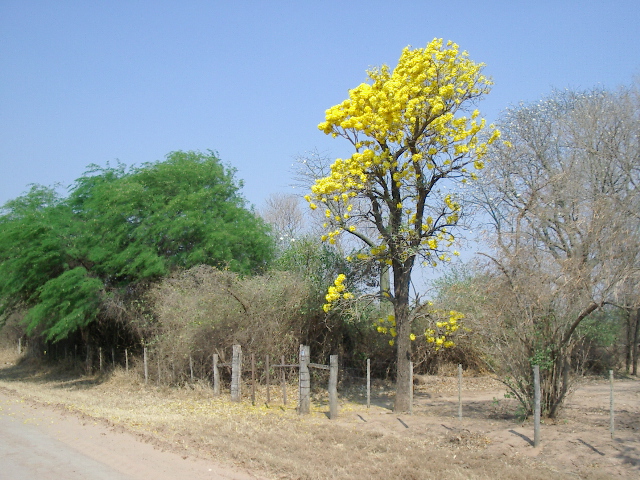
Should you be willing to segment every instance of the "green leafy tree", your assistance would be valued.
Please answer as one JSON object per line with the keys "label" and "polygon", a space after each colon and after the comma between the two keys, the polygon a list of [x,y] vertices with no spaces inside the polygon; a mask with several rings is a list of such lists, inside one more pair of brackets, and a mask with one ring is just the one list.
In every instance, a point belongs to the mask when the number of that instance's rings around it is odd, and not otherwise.
{"label": "green leafy tree", "polygon": [[59,199],[50,188],[35,187],[25,196],[8,203],[1,218],[0,247],[5,247],[0,262],[0,299],[4,314],[21,306],[28,309],[26,319],[29,331],[43,334],[49,340],[59,340],[89,325],[101,315],[106,303],[115,296],[127,297],[126,292],[136,292],[139,285],[144,285],[177,269],[205,264],[246,274],[263,270],[270,261],[273,249],[267,226],[246,204],[239,192],[242,184],[234,179],[235,171],[224,166],[212,152],[173,152],[163,161],[128,169],[123,165],[103,168],[93,165],[87,174],[77,180],[68,199]]}
{"label": "green leafy tree", "polygon": [[255,272],[266,267],[272,252],[272,243],[267,235],[268,229],[262,220],[253,212],[246,208],[246,203],[239,193],[241,184],[234,179],[235,170],[224,167],[213,153],[175,152],[168,155],[166,161],[144,165],[126,172],[123,166],[112,168],[93,167],[89,174],[78,180],[70,198],[71,205],[78,215],[83,233],[79,242],[79,253],[115,283],[164,275],[176,267],[188,268],[202,263],[243,273]]}
{"label": "green leafy tree", "polygon": [[0,221],[0,314],[5,314],[37,301],[38,291],[41,286],[64,272],[67,259],[64,231],[72,214],[54,189],[33,185],[29,192],[18,198],[8,202],[3,206]]}

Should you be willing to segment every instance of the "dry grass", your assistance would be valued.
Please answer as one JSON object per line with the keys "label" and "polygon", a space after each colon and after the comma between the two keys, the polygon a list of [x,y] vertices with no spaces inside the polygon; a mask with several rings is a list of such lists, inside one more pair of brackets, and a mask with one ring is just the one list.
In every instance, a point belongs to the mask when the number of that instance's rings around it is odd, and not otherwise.
{"label": "dry grass", "polygon": [[485,449],[488,439],[480,433],[462,429],[450,429],[446,434],[385,427],[380,423],[365,421],[376,415],[396,418],[386,409],[377,406],[369,412],[360,404],[342,400],[340,420],[328,421],[323,399],[319,396],[310,416],[298,417],[293,405],[284,408],[279,402],[269,407],[264,404],[264,391],[259,392],[257,406],[252,406],[248,399],[236,404],[229,402],[227,396],[213,397],[209,388],[202,385],[179,389],[144,385],[136,375],[116,370],[105,376],[82,377],[69,375],[59,368],[48,368],[26,361],[16,364],[15,354],[4,352],[0,357],[0,387],[26,399],[105,422],[115,428],[128,430],[159,447],[242,467],[252,472],[273,478],[328,479],[361,479],[384,478],[425,479],[433,478],[470,479],[518,478],[524,479],[562,478],[543,466],[525,458],[491,457]]}

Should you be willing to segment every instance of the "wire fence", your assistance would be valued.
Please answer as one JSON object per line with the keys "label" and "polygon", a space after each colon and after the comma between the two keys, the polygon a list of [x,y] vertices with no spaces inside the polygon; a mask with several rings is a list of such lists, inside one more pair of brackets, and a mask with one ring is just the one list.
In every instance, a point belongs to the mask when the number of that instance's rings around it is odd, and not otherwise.
{"label": "wire fence", "polygon": [[[243,388],[250,391],[245,397],[250,397],[252,404],[256,405],[256,392],[258,388],[265,392],[265,403],[269,405],[280,401],[285,407],[296,396],[297,410],[300,414],[309,414],[312,385],[318,390],[327,389],[330,419],[338,417],[338,384],[345,395],[356,390],[362,392],[367,410],[372,406],[372,371],[381,365],[376,365],[374,359],[367,359],[365,376],[359,368],[340,366],[338,355],[330,355],[329,364],[311,363],[310,346],[300,345],[298,358],[287,358],[283,355],[276,359],[268,355],[258,359],[254,353],[244,357],[241,345],[233,345],[231,358],[228,362],[218,353],[211,353],[210,362],[196,361],[191,355],[177,363],[161,351],[145,347],[136,350],[73,345],[65,345],[61,348],[54,344],[54,349],[44,350],[44,355],[54,360],[71,362],[75,367],[83,368],[86,373],[105,372],[116,367],[138,372],[143,378],[145,383],[167,384],[202,383],[209,384],[215,395],[229,394],[231,402],[240,402],[243,398]],[[534,433],[533,447],[540,446],[541,400],[539,367],[535,365],[532,369],[534,389],[534,409],[533,413]],[[463,398],[463,369],[460,363],[457,369],[457,416],[460,421],[464,417]],[[610,370],[609,432],[612,439],[615,435],[614,385],[613,371]],[[414,398],[413,363],[409,363],[411,391],[409,414],[413,413]],[[19,356],[27,352],[28,345],[19,337],[16,348]],[[297,393],[292,391],[297,382]]]}

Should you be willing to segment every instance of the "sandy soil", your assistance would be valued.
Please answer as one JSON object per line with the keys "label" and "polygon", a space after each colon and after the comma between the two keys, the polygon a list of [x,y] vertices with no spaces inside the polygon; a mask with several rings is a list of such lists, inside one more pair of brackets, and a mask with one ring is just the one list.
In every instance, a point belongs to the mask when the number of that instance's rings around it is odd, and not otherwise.
{"label": "sandy soil", "polygon": [[20,398],[14,390],[0,389],[0,450],[1,478],[11,480],[42,478],[56,478],[68,480],[84,480],[103,479],[108,480],[172,480],[182,478],[197,480],[250,480],[258,477],[221,466],[213,462],[161,450],[135,436],[87,417],[70,414],[60,409]]}
{"label": "sandy soil", "polygon": [[404,431],[404,435],[445,435],[454,447],[485,445],[481,457],[487,459],[523,457],[533,460],[535,465],[545,465],[563,477],[594,478],[640,478],[640,381],[634,378],[616,379],[614,383],[614,408],[615,430],[613,440],[610,435],[610,419],[609,415],[610,385],[605,378],[586,378],[581,380],[556,421],[543,421],[541,428],[541,444],[539,448],[533,448],[533,419],[519,420],[517,416],[518,402],[504,397],[505,387],[491,378],[463,378],[463,420],[458,419],[457,378],[424,377],[424,384],[415,387],[413,416],[399,418],[387,409],[391,406],[391,396],[377,398],[378,407],[365,414],[355,414],[369,428],[384,428]]}
{"label": "sandy soil", "polygon": [[362,386],[341,385],[340,414],[338,420],[328,421],[326,394],[315,394],[311,416],[299,417],[291,404],[284,407],[277,398],[267,407],[260,391],[256,407],[247,399],[240,404],[231,404],[226,396],[214,398],[208,388],[195,386],[182,389],[144,386],[137,377],[118,372],[105,377],[67,378],[8,361],[0,371],[0,406],[14,418],[38,427],[58,441],[133,478],[337,478],[421,478],[476,479],[513,478],[531,479],[576,478],[595,479],[616,478],[633,479],[640,478],[640,381],[636,379],[615,379],[616,433],[612,440],[609,431],[609,385],[607,379],[583,379],[557,421],[543,424],[539,449],[532,446],[533,423],[516,418],[517,403],[504,397],[505,387],[489,377],[464,377],[462,421],[457,418],[457,379],[449,377],[423,377],[423,384],[416,386],[413,416],[392,413],[393,392],[384,384],[375,387],[371,408],[366,408]]}

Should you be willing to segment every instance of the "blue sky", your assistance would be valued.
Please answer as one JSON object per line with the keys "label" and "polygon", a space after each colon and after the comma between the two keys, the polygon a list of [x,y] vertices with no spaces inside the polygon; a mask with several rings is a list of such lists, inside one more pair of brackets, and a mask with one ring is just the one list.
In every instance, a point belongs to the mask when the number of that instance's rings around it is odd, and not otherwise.
{"label": "blue sky", "polygon": [[159,160],[172,150],[217,150],[222,160],[238,169],[238,177],[245,181],[244,196],[259,209],[270,193],[291,191],[294,158],[316,148],[332,156],[349,155],[348,144],[317,131],[325,110],[346,98],[347,91],[366,80],[365,69],[384,63],[394,66],[404,46],[422,47],[435,37],[453,40],[470,53],[472,60],[487,63],[485,72],[495,80],[495,88],[479,108],[489,120],[495,120],[501,110],[520,101],[535,101],[556,88],[588,89],[597,86],[609,88],[630,84],[634,75],[640,75],[640,9],[636,1],[400,1],[180,1],[0,1],[0,205],[26,191],[29,183],[70,185],[92,163],[123,162],[130,165]]}

